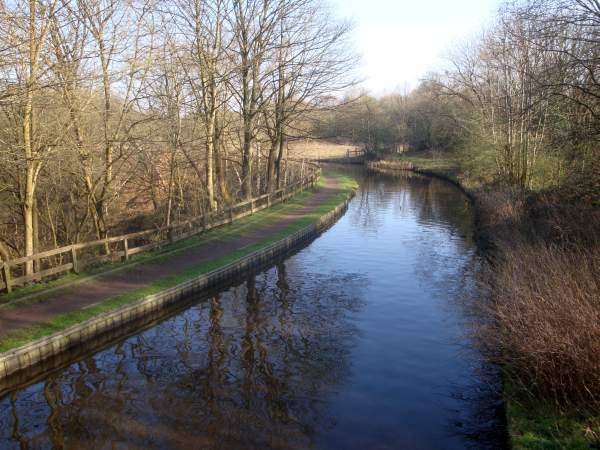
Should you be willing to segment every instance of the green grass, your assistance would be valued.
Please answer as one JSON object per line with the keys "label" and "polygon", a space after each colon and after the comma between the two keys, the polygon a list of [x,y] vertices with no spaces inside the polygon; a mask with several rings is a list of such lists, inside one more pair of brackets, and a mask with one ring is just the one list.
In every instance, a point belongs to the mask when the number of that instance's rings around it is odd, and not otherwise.
{"label": "green grass", "polygon": [[[145,287],[122,295],[113,297],[89,308],[61,315],[45,323],[19,330],[5,337],[0,342],[0,352],[5,352],[30,342],[50,335],[98,315],[138,301],[147,296],[164,290],[228,264],[255,251],[265,247],[315,222],[323,215],[344,201],[352,190],[356,189],[357,185],[354,179],[331,172],[326,172],[326,177],[336,177],[339,193],[289,225],[274,233],[267,238],[231,253],[193,267],[177,274],[159,279]],[[149,261],[167,261],[172,256],[188,248],[216,239],[223,240],[242,235],[247,232],[267,225],[275,221],[291,210],[302,207],[313,193],[306,191],[295,196],[286,203],[277,205],[240,220],[234,224],[210,231],[202,237],[195,237],[164,248],[161,253],[141,258],[136,265]],[[43,302],[43,298],[34,300]],[[321,187],[324,181],[320,181]]]}
{"label": "green grass", "polygon": [[508,425],[511,442],[513,449],[542,450],[557,450],[561,449],[578,450],[600,449],[600,411],[587,411],[580,409],[560,409],[551,402],[531,399],[520,400],[521,395],[510,387],[509,383],[505,383],[504,396],[505,394]]}
{"label": "green grass", "polygon": [[399,160],[404,161],[409,161],[413,163],[417,168],[424,170],[429,170],[453,172],[458,170],[459,164],[457,160],[452,158],[436,159],[423,157],[411,156],[407,156],[403,155],[398,158]]}
{"label": "green grass", "polygon": [[402,161],[412,162],[416,169],[423,172],[441,176],[470,190],[479,188],[486,184],[493,182],[495,175],[495,163],[492,157],[490,161],[490,151],[475,152],[471,149],[460,149],[451,152],[441,153],[436,158],[426,153],[412,153],[400,155],[394,155],[389,158]]}

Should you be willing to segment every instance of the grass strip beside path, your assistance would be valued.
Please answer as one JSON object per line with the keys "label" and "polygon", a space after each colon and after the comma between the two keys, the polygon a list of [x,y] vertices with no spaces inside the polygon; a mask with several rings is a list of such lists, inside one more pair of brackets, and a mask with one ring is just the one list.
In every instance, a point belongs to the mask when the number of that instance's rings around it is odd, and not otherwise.
{"label": "grass strip beside path", "polygon": [[[47,322],[17,330],[0,340],[0,352],[5,352],[60,331],[98,315],[138,301],[149,295],[157,293],[191,279],[219,268],[288,236],[315,222],[322,216],[344,201],[352,190],[356,189],[356,181],[351,178],[334,173],[326,172],[325,177],[336,177],[337,192],[309,212],[273,233],[268,237],[230,253],[192,267],[175,275],[167,276],[148,284],[144,287],[118,296],[112,297],[90,307],[56,316]],[[186,249],[200,245],[210,240],[227,240],[275,222],[289,212],[302,207],[312,197],[313,193],[306,191],[293,197],[287,202],[259,212],[232,224],[166,247],[162,251],[139,258],[135,264],[136,266],[148,261],[156,262],[163,260],[168,263],[169,258]],[[43,296],[33,301],[45,301]],[[129,265],[122,270],[128,270]]]}

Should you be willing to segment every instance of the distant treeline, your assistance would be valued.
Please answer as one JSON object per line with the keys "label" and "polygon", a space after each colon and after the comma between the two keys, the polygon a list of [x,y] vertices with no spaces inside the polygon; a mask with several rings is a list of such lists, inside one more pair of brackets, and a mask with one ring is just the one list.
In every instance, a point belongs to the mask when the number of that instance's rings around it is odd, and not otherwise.
{"label": "distant treeline", "polygon": [[344,107],[328,116],[317,131],[323,136],[342,136],[365,144],[372,149],[459,150],[471,161],[472,171],[488,179],[502,180],[521,189],[547,186],[561,182],[573,173],[584,173],[591,176],[598,168],[600,133],[600,5],[595,0],[528,0],[519,2],[507,2],[500,9],[492,25],[474,41],[448,51],[446,71],[429,75],[415,90],[407,94],[395,94],[377,98],[365,95],[353,102],[349,97]]}

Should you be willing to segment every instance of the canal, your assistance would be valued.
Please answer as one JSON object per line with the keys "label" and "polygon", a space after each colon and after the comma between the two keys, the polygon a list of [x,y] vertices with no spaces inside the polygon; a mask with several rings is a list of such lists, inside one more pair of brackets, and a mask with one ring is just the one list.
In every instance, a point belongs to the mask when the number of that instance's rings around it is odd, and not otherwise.
{"label": "canal", "polygon": [[48,374],[40,381],[9,392],[0,399],[0,448],[103,448],[214,448],[431,449],[504,448],[504,429],[497,387],[499,375],[481,359],[468,332],[473,319],[469,305],[481,300],[477,282],[482,263],[473,238],[473,215],[468,201],[456,187],[441,180],[414,175],[390,176],[357,171],[361,186],[343,218],[310,245],[282,261],[208,298],[199,296],[189,307],[148,328]]}

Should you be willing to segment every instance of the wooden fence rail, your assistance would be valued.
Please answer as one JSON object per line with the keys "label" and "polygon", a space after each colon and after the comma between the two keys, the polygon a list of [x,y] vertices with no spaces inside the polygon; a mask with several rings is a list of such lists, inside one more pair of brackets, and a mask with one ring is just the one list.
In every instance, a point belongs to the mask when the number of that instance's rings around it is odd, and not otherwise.
{"label": "wooden fence rail", "polygon": [[364,157],[366,152],[365,151],[364,149],[358,149],[356,150],[347,150],[346,156],[349,160],[351,158]]}
{"label": "wooden fence rail", "polygon": [[[77,273],[90,263],[109,260],[118,260],[127,261],[132,255],[157,248],[167,243],[173,243],[237,220],[285,200],[308,187],[313,187],[320,177],[321,168],[309,162],[309,173],[297,182],[276,191],[243,201],[223,210],[214,211],[165,227],[156,228],[98,240],[74,244],[2,262],[0,260],[0,289],[10,293],[15,286],[21,286],[33,281],[40,281],[48,277],[71,271]],[[41,260],[59,256],[55,261],[47,261],[50,267],[30,274],[13,277],[13,270],[30,261],[37,261],[39,268]],[[99,255],[94,251],[91,256],[84,258],[81,251],[95,247],[108,248],[110,252]],[[134,245],[137,241],[146,241],[138,245]],[[111,250],[110,243],[115,247]]]}

